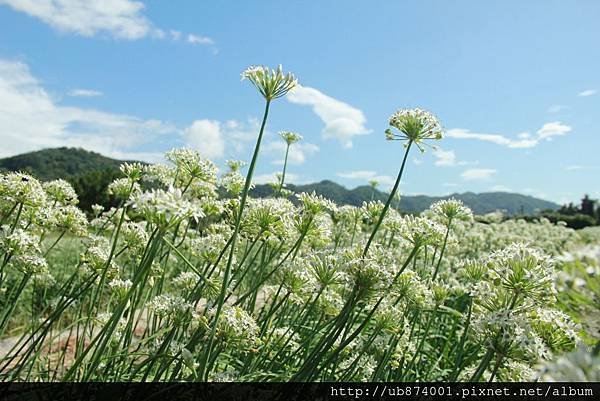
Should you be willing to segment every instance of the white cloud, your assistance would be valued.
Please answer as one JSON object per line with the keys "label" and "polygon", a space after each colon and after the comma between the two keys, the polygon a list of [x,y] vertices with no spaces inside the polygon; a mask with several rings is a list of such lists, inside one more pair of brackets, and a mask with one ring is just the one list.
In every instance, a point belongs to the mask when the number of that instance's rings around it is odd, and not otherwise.
{"label": "white cloud", "polygon": [[558,122],[550,122],[543,125],[541,129],[537,131],[538,137],[540,139],[549,139],[554,136],[560,136],[565,135],[573,129],[569,126]]}
{"label": "white cloud", "polygon": [[433,151],[433,154],[437,159],[435,163],[436,166],[452,166],[456,165],[456,156],[454,151],[450,150],[445,150],[438,148]]}
{"label": "white cloud", "polygon": [[225,149],[225,144],[221,130],[221,124],[217,121],[204,119],[194,121],[191,125],[184,130],[183,135],[187,145],[195,149],[203,156],[210,159],[222,157]]}
{"label": "white cloud", "polygon": [[[32,76],[27,65],[21,62],[0,59],[0,135],[0,157],[8,156],[47,147],[68,146],[80,147],[96,151],[109,156],[125,158],[133,158],[141,153],[132,153],[136,149],[155,146],[164,135],[179,135],[177,128],[162,121],[150,119],[146,120],[127,115],[108,113],[92,109],[62,106],[56,103],[36,78]],[[158,156],[158,152],[149,151],[144,154],[150,162]]]}
{"label": "white cloud", "polygon": [[436,159],[435,164],[437,166],[442,166],[449,167],[470,164],[464,161],[457,161],[455,153],[453,150],[445,150],[441,148],[436,148],[432,153]]}
{"label": "white cloud", "polygon": [[545,123],[537,132],[535,137],[526,132],[519,133],[517,140],[508,138],[499,134],[489,134],[472,132],[467,129],[457,128],[451,129],[446,132],[446,136],[450,138],[467,139],[474,139],[493,143],[511,148],[532,148],[536,146],[543,140],[550,140],[555,136],[560,136],[565,135],[573,129],[569,126],[558,121]]}
{"label": "white cloud", "polygon": [[506,146],[510,148],[530,148],[536,146],[538,141],[530,139],[513,140],[498,134],[491,134],[475,133],[466,129],[458,128],[451,129],[446,132],[446,136],[451,138],[468,139],[473,139],[490,142],[500,145]]}
{"label": "white cloud", "polygon": [[456,187],[459,185],[455,183],[443,183],[442,185],[445,187],[450,187],[448,188]]}
{"label": "white cloud", "polygon": [[70,91],[69,90],[68,95],[74,97],[96,97],[101,96],[104,94],[101,92],[96,90],[84,89],[74,89]]}
{"label": "white cloud", "polygon": [[461,177],[465,180],[487,180],[491,178],[491,176],[497,172],[495,169],[469,169],[462,172]]}
{"label": "white cloud", "polygon": [[342,172],[335,174],[338,176],[344,178],[351,179],[368,180],[373,178],[378,174],[374,171],[366,170],[359,170],[357,171]]}
{"label": "white cloud", "polygon": [[339,140],[343,146],[348,148],[352,147],[352,141],[354,136],[367,134],[371,131],[365,127],[366,119],[362,111],[348,104],[324,94],[316,89],[308,87],[299,86],[287,95],[287,99],[292,103],[311,106],[314,112],[325,124],[323,131],[323,137],[327,139],[332,138]]}
{"label": "white cloud", "polygon": [[[118,39],[135,40],[150,36],[159,39],[164,39],[167,35],[163,30],[155,27],[152,23],[143,13],[145,6],[141,1],[129,0],[0,0],[0,4],[5,4],[17,11],[25,13],[40,20],[61,32],[72,33],[86,37],[101,36],[108,36]],[[186,41],[192,44],[214,45],[214,39],[194,34],[187,34]],[[169,34],[172,40],[179,40],[182,36],[181,31],[169,30]]]}
{"label": "white cloud", "polygon": [[112,0],[108,1],[98,0],[0,0],[0,4],[5,4],[16,10],[37,18],[58,30],[65,32],[70,32],[89,37],[99,34],[104,34],[121,39],[135,40],[152,34],[154,30],[151,23],[142,13],[145,5],[139,1],[123,0]]}
{"label": "white cloud", "polygon": [[346,178],[346,179],[363,181],[364,182],[372,180],[376,180],[380,185],[389,186],[393,185],[395,182],[395,178],[385,175],[378,175],[377,172],[369,170],[359,170],[355,171],[340,172],[336,174],[336,175],[342,178]]}
{"label": "white cloud", "polygon": [[[311,143],[300,142],[291,145],[289,150],[288,159],[288,164],[292,164],[299,165],[304,163],[308,157],[319,151],[321,149],[316,145]],[[267,142],[262,149],[266,152],[278,156],[277,160],[273,161],[273,164],[284,165],[284,159],[287,146],[282,140]]]}
{"label": "white cloud", "polygon": [[246,124],[235,120],[229,120],[222,124],[222,130],[224,133],[224,137],[229,149],[229,151],[233,156],[241,153],[247,150],[245,145],[256,141],[260,125],[259,121],[252,117]]}
{"label": "white cloud", "polygon": [[[243,123],[236,120],[228,120],[223,122],[209,119],[199,119],[195,121],[188,127],[183,130],[182,135],[185,145],[196,149],[204,156],[210,158],[218,158],[225,157],[232,158],[247,157],[248,145],[256,140],[259,124],[258,120],[252,118],[247,123]],[[295,153],[294,157],[299,157]]]}
{"label": "white cloud", "polygon": [[208,45],[212,45],[214,44],[214,40],[208,37],[192,34],[188,34],[187,37],[187,41],[192,44]]}
{"label": "white cloud", "polygon": [[586,97],[594,95],[597,93],[597,90],[593,89],[588,89],[586,90],[581,91],[583,92],[578,93],[578,96],[582,97]]}
{"label": "white cloud", "polygon": [[[282,172],[272,172],[274,173],[260,174],[253,177],[252,182],[255,184],[264,184],[268,183],[279,182],[277,175]],[[294,184],[301,184],[305,182],[304,180],[300,180],[300,177],[296,174],[286,172],[285,180],[285,184],[293,183]]]}

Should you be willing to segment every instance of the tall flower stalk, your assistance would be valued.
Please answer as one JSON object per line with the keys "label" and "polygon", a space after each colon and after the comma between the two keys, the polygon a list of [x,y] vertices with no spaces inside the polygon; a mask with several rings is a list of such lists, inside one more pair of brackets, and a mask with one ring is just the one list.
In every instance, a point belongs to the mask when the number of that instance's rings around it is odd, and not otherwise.
{"label": "tall flower stalk", "polygon": [[363,251],[363,258],[368,255],[369,249],[390,206],[392,201],[396,195],[404,170],[409,152],[413,144],[417,146],[424,153],[424,141],[433,139],[439,141],[442,137],[442,129],[440,123],[434,115],[426,111],[418,109],[401,109],[394,113],[390,118],[389,123],[390,127],[385,132],[387,140],[396,140],[405,141],[405,150],[400,169],[393,187],[389,195],[383,210],[380,214],[378,219],[368,240]]}
{"label": "tall flower stalk", "polygon": [[282,174],[281,178],[277,192],[277,196],[280,196],[284,185],[289,152],[291,145],[301,140],[302,140],[302,136],[296,133],[287,131],[283,131],[279,133],[279,134],[286,143],[286,151],[284,161]]}
{"label": "tall flower stalk", "polygon": [[[413,144],[423,151],[424,140],[434,139],[438,140],[442,138],[442,129],[436,117],[431,113],[418,109],[410,109],[408,110],[399,110],[390,117],[389,123],[390,127],[394,128],[399,132],[395,133],[389,128],[385,131],[387,140],[401,140],[406,141],[404,154],[401,166],[394,185],[381,212],[362,253],[362,264],[368,265],[367,257],[370,247],[383,221],[400,184],[408,155]],[[367,325],[382,301],[383,297],[379,299],[362,320],[356,329],[335,348],[331,356],[321,363],[327,349],[333,345],[336,339],[342,332],[351,329],[352,323],[351,317],[361,297],[361,293],[365,283],[358,279],[351,294],[339,315],[335,318],[333,326],[313,350],[298,372],[294,377],[294,380],[311,381],[320,370],[326,368],[342,351]],[[416,245],[392,282],[401,274],[415,256],[420,247]]]}
{"label": "tall flower stalk", "polygon": [[370,200],[373,201],[376,190],[378,185],[379,185],[379,181],[372,179],[373,180],[369,180],[369,184],[371,187],[372,188]]}
{"label": "tall flower stalk", "polygon": [[231,241],[229,254],[220,291],[209,339],[200,366],[206,379],[210,372],[210,368],[207,364],[213,351],[213,345],[216,331],[226,295],[233,260],[239,231],[244,209],[251,184],[269,112],[270,105],[272,101],[285,95],[297,86],[297,80],[292,73],[284,74],[281,64],[277,69],[273,70],[263,66],[253,67],[246,69],[242,74],[242,80],[247,79],[252,83],[261,94],[265,100],[265,107],[261,124],[253,155],[248,170],[243,190],[241,194],[240,202],[235,219],[235,223]]}

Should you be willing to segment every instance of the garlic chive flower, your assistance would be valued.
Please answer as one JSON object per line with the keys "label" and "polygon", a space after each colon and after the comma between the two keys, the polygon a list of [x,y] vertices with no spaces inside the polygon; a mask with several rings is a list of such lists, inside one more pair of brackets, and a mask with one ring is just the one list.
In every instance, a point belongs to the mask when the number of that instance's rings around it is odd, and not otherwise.
{"label": "garlic chive flower", "polygon": [[263,96],[268,101],[284,96],[291,90],[297,86],[297,80],[292,73],[284,74],[281,65],[276,69],[270,69],[265,66],[252,66],[246,69],[242,74],[242,80],[246,79],[250,80]]}
{"label": "garlic chive flower", "polygon": [[76,193],[72,186],[66,181],[62,179],[59,179],[47,182],[42,184],[43,188],[48,196],[49,200],[58,203],[56,204],[71,205],[76,205],[78,202],[78,198]]}
{"label": "garlic chive flower", "polygon": [[279,136],[285,141],[288,146],[298,142],[304,138],[299,134],[293,132],[285,131],[281,131],[280,133],[279,131]]}
{"label": "garlic chive flower", "polygon": [[436,117],[431,113],[417,108],[412,109],[401,109],[395,112],[389,119],[389,125],[399,131],[398,133],[394,132],[390,127],[385,132],[387,140],[399,140],[413,142],[417,145],[422,152],[424,152],[423,143],[424,140],[438,140],[442,139],[442,128],[440,123]]}
{"label": "garlic chive flower", "polygon": [[470,208],[464,205],[462,201],[451,198],[452,199],[442,200],[431,205],[429,209],[433,214],[436,217],[441,220],[446,224],[448,224],[454,220],[469,221],[473,221],[473,214]]}
{"label": "garlic chive flower", "polygon": [[144,165],[140,163],[123,163],[120,167],[120,171],[132,182],[136,182],[140,181],[143,175],[144,169]]}
{"label": "garlic chive flower", "polygon": [[246,164],[247,163],[241,160],[227,160],[226,163],[229,168],[230,168],[230,172],[234,172],[232,173],[239,172]]}

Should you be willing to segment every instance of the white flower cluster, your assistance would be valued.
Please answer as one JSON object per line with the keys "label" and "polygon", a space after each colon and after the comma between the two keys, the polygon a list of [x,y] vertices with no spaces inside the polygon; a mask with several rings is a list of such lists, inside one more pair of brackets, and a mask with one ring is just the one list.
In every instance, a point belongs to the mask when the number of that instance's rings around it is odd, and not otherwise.
{"label": "white flower cluster", "polygon": [[299,134],[293,132],[287,131],[281,131],[280,133],[279,131],[279,136],[285,141],[288,146],[300,141],[304,138]]}
{"label": "white flower cluster", "polygon": [[170,318],[175,323],[179,323],[192,318],[193,305],[185,301],[182,297],[169,294],[162,294],[156,296],[149,302],[148,306],[149,310],[153,311],[156,315],[162,318]]}
{"label": "white flower cluster", "polygon": [[191,218],[198,220],[204,216],[204,212],[199,205],[185,198],[182,192],[179,188],[170,187],[167,191],[160,189],[155,189],[135,195],[130,201],[131,206],[149,222],[163,229],[173,226],[185,219]]}
{"label": "white flower cluster", "polygon": [[451,198],[447,200],[443,200],[436,202],[430,206],[428,211],[435,217],[439,219],[446,225],[453,220],[466,221],[473,221],[473,214],[470,208],[466,207],[462,201]]}
{"label": "white flower cluster", "polygon": [[[259,336],[260,330],[254,318],[244,310],[238,307],[224,305],[217,323],[218,336],[230,345],[236,345],[242,347],[242,350],[247,351],[261,344],[261,340]],[[214,317],[216,310],[212,309],[208,311],[208,317]]]}
{"label": "white flower cluster", "polygon": [[292,73],[285,74],[280,64],[277,69],[272,70],[264,66],[252,66],[246,69],[242,74],[242,80],[247,79],[254,85],[265,99],[269,101],[286,95],[290,91],[294,89],[298,84],[297,80]]}
{"label": "white flower cluster", "polygon": [[396,133],[389,128],[385,132],[387,140],[403,140],[415,143],[422,152],[424,150],[421,145],[423,141],[429,139],[438,140],[442,139],[442,134],[443,130],[439,121],[432,113],[418,108],[412,109],[401,109],[397,111],[390,117],[389,122],[390,127],[396,128],[400,133]]}

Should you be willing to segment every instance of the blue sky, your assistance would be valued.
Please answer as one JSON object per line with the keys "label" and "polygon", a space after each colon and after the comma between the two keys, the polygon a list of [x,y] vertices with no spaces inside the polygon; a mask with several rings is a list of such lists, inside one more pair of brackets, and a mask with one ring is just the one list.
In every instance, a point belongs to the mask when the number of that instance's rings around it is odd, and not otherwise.
{"label": "blue sky", "polygon": [[559,202],[576,201],[584,192],[598,198],[600,99],[600,1],[424,1],[216,2],[184,1],[0,0],[0,158],[45,147],[80,146],[114,157],[160,160],[162,152],[176,146],[192,146],[222,165],[227,158],[250,159],[264,101],[248,82],[240,82],[240,74],[249,64],[282,65],[297,76],[302,87],[291,96],[274,102],[256,179],[263,182],[280,169],[284,148],[275,134],[282,129],[301,133],[305,139],[292,150],[289,179],[298,183],[331,179],[352,188],[376,177],[386,190],[397,173],[403,150],[398,142],[386,142],[383,133],[390,115],[398,108],[422,107],[437,114],[447,132],[437,151],[411,154],[402,193],[446,194],[451,192],[506,190],[534,195]]}

